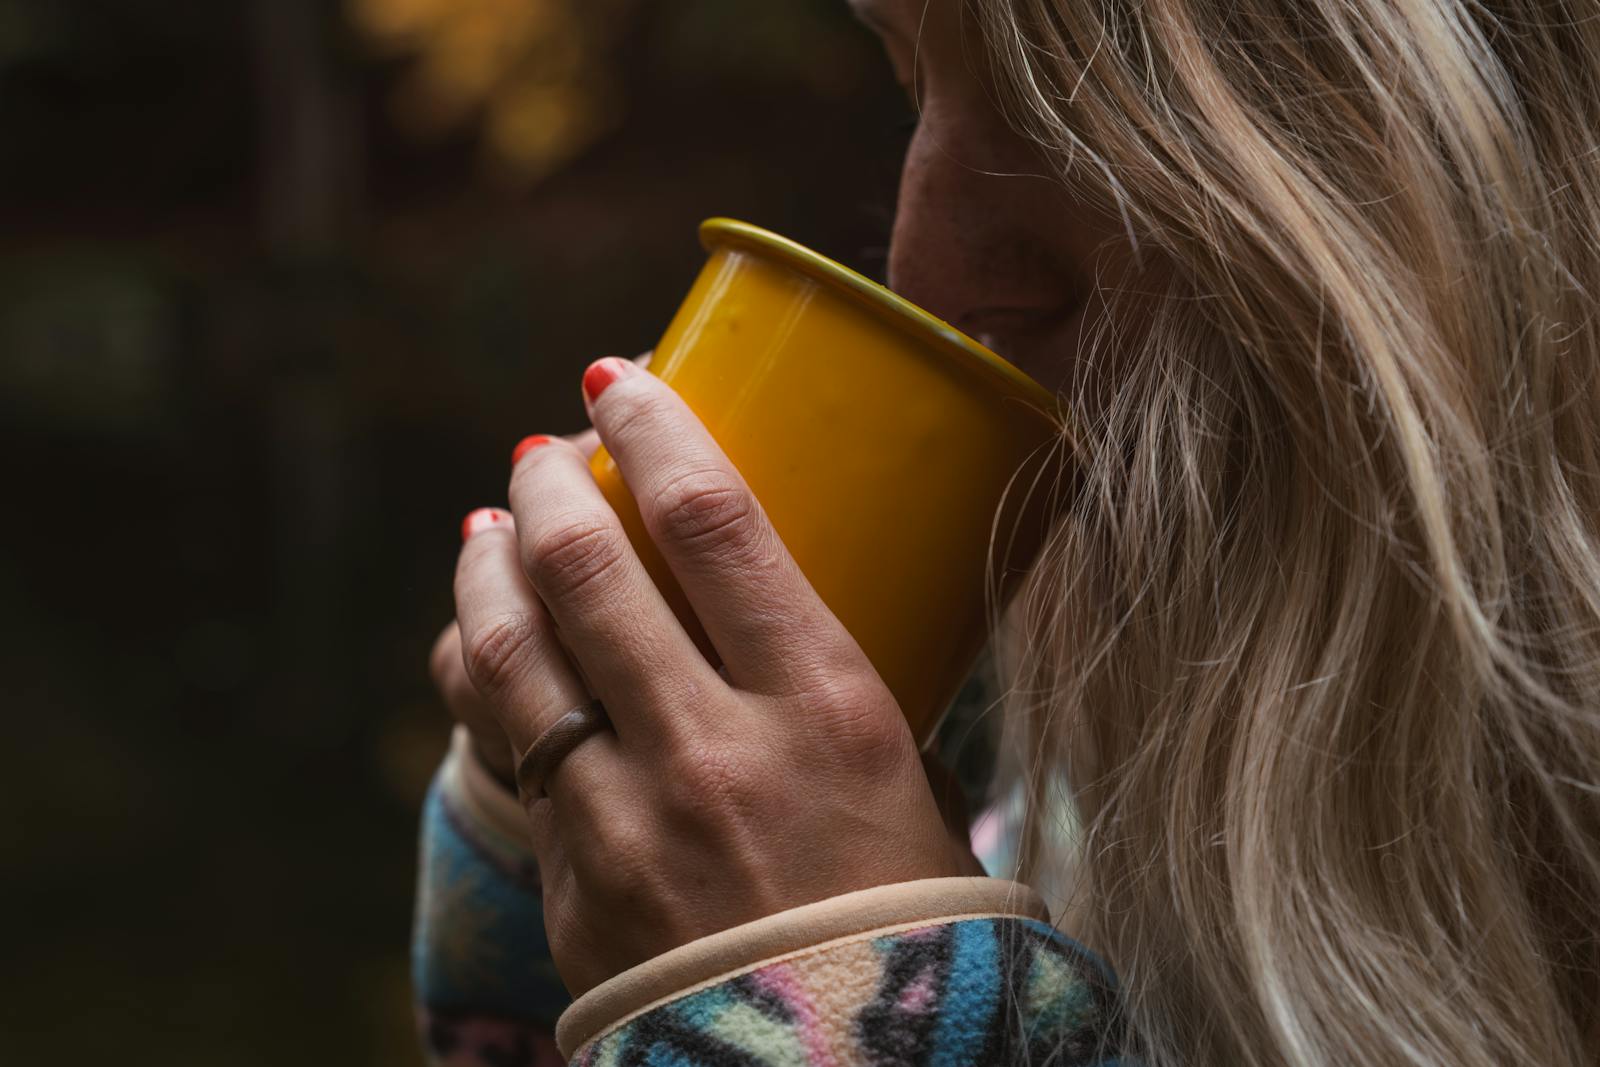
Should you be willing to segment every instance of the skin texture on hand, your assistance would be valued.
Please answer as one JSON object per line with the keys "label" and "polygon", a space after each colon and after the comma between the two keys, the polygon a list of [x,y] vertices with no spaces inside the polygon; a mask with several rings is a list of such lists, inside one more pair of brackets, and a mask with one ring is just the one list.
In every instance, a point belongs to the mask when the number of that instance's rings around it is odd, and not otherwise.
{"label": "skin texture on hand", "polygon": [[788,908],[880,884],[973,873],[970,853],[949,835],[909,731],[891,695],[859,648],[809,586],[742,480],[697,419],[668,386],[624,360],[607,359],[586,374],[591,419],[641,506],[641,515],[725,663],[725,676],[710,668],[650,581],[577,446],[556,438],[525,451],[512,473],[510,514],[474,525],[459,560],[455,585],[463,669],[488,716],[520,754],[561,714],[598,696],[615,728],[584,740],[546,779],[547,799],[523,798],[544,887],[547,930],[557,967],[573,994],[680,944]]}

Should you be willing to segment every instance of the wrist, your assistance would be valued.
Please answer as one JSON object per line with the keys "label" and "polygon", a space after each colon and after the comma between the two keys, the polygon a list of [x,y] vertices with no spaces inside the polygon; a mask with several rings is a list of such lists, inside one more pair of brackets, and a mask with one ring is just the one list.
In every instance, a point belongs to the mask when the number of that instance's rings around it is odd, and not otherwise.
{"label": "wrist", "polygon": [[747,975],[758,968],[785,963],[804,967],[805,961],[841,948],[855,959],[850,978],[870,969],[878,954],[868,944],[889,936],[967,920],[1013,920],[1043,924],[1048,915],[1040,898],[1028,887],[1004,880],[964,877],[927,879],[874,887],[804,905],[715,933],[669,951],[613,977],[582,994],[557,1022],[556,1042],[568,1057],[630,1019],[692,993]]}

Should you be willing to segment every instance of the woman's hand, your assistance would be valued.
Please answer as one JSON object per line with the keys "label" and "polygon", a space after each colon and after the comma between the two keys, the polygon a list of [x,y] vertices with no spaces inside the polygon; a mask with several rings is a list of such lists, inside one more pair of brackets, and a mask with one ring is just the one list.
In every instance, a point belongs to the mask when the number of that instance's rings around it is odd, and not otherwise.
{"label": "woman's hand", "polygon": [[[511,750],[507,739],[485,701],[472,684],[465,671],[459,625],[453,620],[441,631],[432,648],[429,659],[430,674],[448,710],[455,720],[468,728],[478,758],[491,774],[509,788],[514,788],[515,755]],[[566,438],[586,459],[592,456],[600,444],[597,432],[591,427]],[[648,368],[654,351],[646,351],[632,360],[639,368]]]}
{"label": "woman's hand", "polygon": [[511,480],[512,515],[481,512],[460,555],[455,586],[463,658],[470,680],[515,752],[522,753],[563,714],[598,697],[614,727],[582,741],[544,780],[548,798],[524,797],[544,887],[547,929],[557,968],[574,995],[637,963],[700,936],[791,907],[874,885],[973,872],[970,856],[948,836],[902,713],[863,653],[807,583],[743,481],[697,419],[667,385],[624,360],[596,363],[584,378],[591,419],[639,503],[643,519],[725,663],[721,674],[706,663],[648,577],[577,447],[557,438],[523,453]]}

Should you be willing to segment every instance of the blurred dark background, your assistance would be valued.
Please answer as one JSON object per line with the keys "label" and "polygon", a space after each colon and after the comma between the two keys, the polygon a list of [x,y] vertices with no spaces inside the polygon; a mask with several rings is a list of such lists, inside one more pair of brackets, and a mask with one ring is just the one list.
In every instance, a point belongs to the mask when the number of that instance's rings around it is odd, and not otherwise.
{"label": "blurred dark background", "polygon": [[0,585],[6,745],[0,851],[7,942],[0,954],[0,1062],[20,1064],[415,1064],[406,958],[418,806],[449,729],[425,678],[426,649],[451,612],[449,582],[463,513],[503,499],[510,447],[525,433],[580,430],[579,373],[592,358],[650,348],[701,262],[694,226],[706,215],[731,214],[783,231],[874,275],[881,273],[906,109],[874,43],[833,0],[0,0],[0,455],[7,493]]}

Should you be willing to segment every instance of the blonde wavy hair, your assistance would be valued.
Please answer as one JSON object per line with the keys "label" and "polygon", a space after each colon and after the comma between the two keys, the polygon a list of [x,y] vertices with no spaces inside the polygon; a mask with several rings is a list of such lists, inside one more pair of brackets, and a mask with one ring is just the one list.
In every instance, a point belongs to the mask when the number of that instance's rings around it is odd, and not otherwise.
{"label": "blonde wavy hair", "polygon": [[[1019,601],[1007,720],[1023,740],[1029,808],[1025,876],[1072,875],[1071,933],[1105,953],[1121,975],[1138,1052],[1149,1064],[1300,1064],[1593,1065],[1600,1062],[1600,217],[1600,12],[1591,0],[971,0],[1011,118],[1071,182],[1120,211],[1147,267],[1086,342],[1075,390],[1069,507]],[[1067,848],[1049,823],[1065,781],[1079,817]]]}

